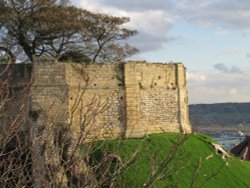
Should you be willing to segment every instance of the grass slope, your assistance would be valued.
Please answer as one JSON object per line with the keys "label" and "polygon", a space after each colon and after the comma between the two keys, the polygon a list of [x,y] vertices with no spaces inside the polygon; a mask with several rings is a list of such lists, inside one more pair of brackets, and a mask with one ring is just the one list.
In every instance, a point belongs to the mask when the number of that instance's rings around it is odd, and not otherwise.
{"label": "grass slope", "polygon": [[[112,154],[119,155],[122,159],[123,163],[130,163],[121,175],[119,187],[140,188],[146,183],[150,183],[151,187],[180,187],[185,188],[189,187],[216,188],[243,188],[250,187],[250,162],[242,161],[234,157],[230,159],[222,160],[221,155],[217,155],[209,142],[215,142],[205,135],[192,135],[184,139],[184,142],[175,147],[182,137],[182,135],[178,133],[165,133],[163,134],[155,134],[151,135],[147,138],[141,139],[129,139],[122,141],[115,140],[107,141],[96,151],[95,156],[100,159],[107,151]],[[148,181],[152,175],[157,181]]]}

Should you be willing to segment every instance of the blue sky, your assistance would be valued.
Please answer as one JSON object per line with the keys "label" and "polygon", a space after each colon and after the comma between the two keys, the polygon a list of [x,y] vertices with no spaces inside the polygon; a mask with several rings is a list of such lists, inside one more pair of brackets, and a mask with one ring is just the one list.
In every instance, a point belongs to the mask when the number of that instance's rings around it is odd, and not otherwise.
{"label": "blue sky", "polygon": [[135,60],[144,60],[152,62],[182,62],[187,68],[187,73],[189,96],[189,100],[190,104],[201,103],[238,102],[250,102],[250,8],[250,0],[177,0],[84,0],[73,0],[73,4],[92,11],[105,13],[113,15],[130,17],[131,21],[126,27],[137,29],[139,33],[137,36],[132,38],[129,42],[140,49],[141,53],[132,58]]}

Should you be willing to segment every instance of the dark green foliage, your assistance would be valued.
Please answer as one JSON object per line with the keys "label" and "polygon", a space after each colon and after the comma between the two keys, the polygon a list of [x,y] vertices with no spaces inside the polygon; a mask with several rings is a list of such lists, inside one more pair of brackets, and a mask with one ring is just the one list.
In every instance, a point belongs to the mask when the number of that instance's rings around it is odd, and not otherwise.
{"label": "dark green foliage", "polygon": [[85,62],[83,63],[90,63],[91,61],[91,59],[85,55],[80,51],[68,51],[64,53],[63,53],[59,59],[59,61],[64,62],[68,62],[81,63]]}

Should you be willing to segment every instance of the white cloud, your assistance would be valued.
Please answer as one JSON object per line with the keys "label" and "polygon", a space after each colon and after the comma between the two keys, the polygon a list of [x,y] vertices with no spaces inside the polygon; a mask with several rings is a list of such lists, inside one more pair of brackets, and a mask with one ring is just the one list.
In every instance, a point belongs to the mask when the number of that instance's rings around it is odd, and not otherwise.
{"label": "white cloud", "polygon": [[229,91],[230,96],[231,95],[235,95],[239,93],[238,89],[234,88],[230,88]]}
{"label": "white cloud", "polygon": [[250,1],[246,0],[233,1],[223,0],[210,0],[206,1],[194,0],[180,0],[177,4],[180,4],[176,8],[180,14],[178,15],[191,23],[197,23],[207,27],[214,26],[221,28],[225,28],[245,30],[250,30],[250,11],[249,9],[250,5]]}
{"label": "white cloud", "polygon": [[126,16],[131,18],[131,22],[127,25],[139,31],[139,35],[131,39],[130,42],[141,50],[142,52],[161,49],[163,45],[172,41],[179,40],[180,36],[170,36],[170,31],[179,19],[190,24],[199,24],[204,27],[217,26],[217,34],[222,35],[227,34],[227,31],[231,29],[240,29],[245,32],[250,30],[250,6],[250,1],[246,0],[233,1],[223,0],[181,0],[177,1],[173,0],[135,0],[94,0],[96,1],[88,0],[73,0],[72,3],[92,11],[100,12],[120,16]]}
{"label": "white cloud", "polygon": [[[187,79],[189,94],[189,101],[191,104],[198,103],[205,103],[228,102],[245,102],[250,101],[250,91],[245,84],[250,82],[250,76],[249,78],[250,71],[248,70],[245,72],[240,73],[242,74],[223,73],[209,72],[211,73],[203,72],[189,72],[188,75],[199,75],[194,79]],[[205,79],[198,79],[200,75],[204,75]]]}
{"label": "white cloud", "polygon": [[78,2],[78,4],[75,0],[75,3],[84,8],[92,11],[115,15],[118,16],[123,16],[130,17],[131,20],[126,26],[130,28],[138,30],[139,34],[129,40],[130,43],[140,49],[141,52],[157,50],[161,48],[164,43],[175,40],[178,40],[178,38],[169,36],[168,35],[169,30],[173,27],[174,21],[172,17],[163,7],[172,4],[167,1],[165,3],[155,2],[147,0],[145,1],[112,1],[103,1],[99,0],[95,1],[86,0]]}
{"label": "white cloud", "polygon": [[190,81],[205,81],[207,78],[205,74],[204,73],[196,72],[187,72],[187,80]]}
{"label": "white cloud", "polygon": [[131,25],[138,29],[139,31],[143,31],[148,34],[155,37],[163,36],[166,34],[173,24],[174,21],[173,21],[167,13],[161,10],[146,10],[148,11],[136,12],[131,12],[130,16],[131,18]]}
{"label": "white cloud", "polygon": [[230,34],[230,31],[220,28],[215,32],[215,35],[220,36],[225,36]]}

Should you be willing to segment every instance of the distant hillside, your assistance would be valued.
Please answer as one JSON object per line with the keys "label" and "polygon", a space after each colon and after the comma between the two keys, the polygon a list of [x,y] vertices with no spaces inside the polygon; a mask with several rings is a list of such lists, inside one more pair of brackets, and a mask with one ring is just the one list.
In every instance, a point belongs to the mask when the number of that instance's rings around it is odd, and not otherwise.
{"label": "distant hillside", "polygon": [[191,122],[194,127],[241,127],[250,128],[250,103],[219,103],[217,104],[203,104],[189,105],[190,119]]}

